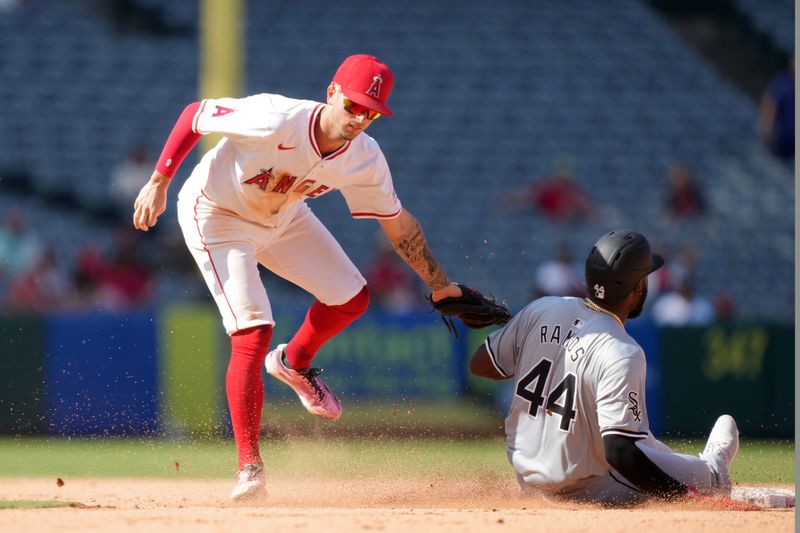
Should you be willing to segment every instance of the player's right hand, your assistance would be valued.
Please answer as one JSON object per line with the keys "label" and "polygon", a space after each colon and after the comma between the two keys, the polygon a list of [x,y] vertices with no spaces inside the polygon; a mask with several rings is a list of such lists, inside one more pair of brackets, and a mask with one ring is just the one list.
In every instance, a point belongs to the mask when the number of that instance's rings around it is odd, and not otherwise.
{"label": "player's right hand", "polygon": [[166,209],[167,190],[169,185],[170,179],[156,171],[153,174],[148,182],[141,189],[134,203],[133,225],[137,229],[144,231],[148,231],[150,227],[155,226],[158,218]]}

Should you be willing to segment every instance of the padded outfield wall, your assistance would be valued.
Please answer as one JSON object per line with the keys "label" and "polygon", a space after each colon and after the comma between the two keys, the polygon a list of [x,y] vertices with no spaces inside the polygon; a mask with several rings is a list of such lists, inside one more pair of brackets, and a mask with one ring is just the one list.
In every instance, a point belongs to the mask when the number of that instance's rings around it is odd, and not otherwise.
{"label": "padded outfield wall", "polygon": [[[217,434],[230,431],[223,385],[228,355],[228,340],[212,307],[176,305],[139,313],[0,318],[0,433],[22,434],[41,433],[64,435]],[[675,437],[705,435],[718,414],[731,413],[738,421],[743,437],[792,437],[794,433],[794,330],[791,324],[731,324],[700,328],[658,328],[642,319],[628,324],[628,331],[644,346],[648,359],[647,405],[654,434]],[[470,377],[466,360],[488,331],[465,331],[457,338],[450,336],[435,314],[387,315],[372,310],[324,347],[314,364],[324,367],[326,380],[340,397],[378,403],[408,399],[433,405],[463,395],[479,396],[503,410],[514,386]],[[303,313],[278,313],[272,344],[285,341],[301,322]],[[265,379],[267,400],[293,400],[291,390],[274,380]]]}

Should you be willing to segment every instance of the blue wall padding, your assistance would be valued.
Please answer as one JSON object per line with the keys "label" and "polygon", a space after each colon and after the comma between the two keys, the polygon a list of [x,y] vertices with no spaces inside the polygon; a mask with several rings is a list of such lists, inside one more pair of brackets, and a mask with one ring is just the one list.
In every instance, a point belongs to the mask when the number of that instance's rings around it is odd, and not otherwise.
{"label": "blue wall padding", "polygon": [[46,410],[49,427],[43,429],[51,433],[69,435],[117,435],[153,433],[159,431],[157,396],[156,326],[153,312],[138,312],[123,314],[93,314],[77,316],[57,316],[47,319],[46,332],[45,374],[46,378]]}

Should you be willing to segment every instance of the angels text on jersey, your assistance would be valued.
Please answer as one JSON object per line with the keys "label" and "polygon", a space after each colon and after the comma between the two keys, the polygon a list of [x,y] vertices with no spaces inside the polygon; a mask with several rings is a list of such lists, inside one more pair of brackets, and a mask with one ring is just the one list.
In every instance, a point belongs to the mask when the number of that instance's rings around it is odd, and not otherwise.
{"label": "angels text on jersey", "polygon": [[335,189],[323,184],[317,185],[316,180],[306,178],[301,180],[296,176],[286,173],[282,173],[276,178],[272,167],[268,169],[261,168],[258,174],[244,181],[245,184],[250,184],[255,185],[264,191],[282,194],[287,194],[292,193],[299,194],[303,194],[308,198],[315,198],[319,196]]}

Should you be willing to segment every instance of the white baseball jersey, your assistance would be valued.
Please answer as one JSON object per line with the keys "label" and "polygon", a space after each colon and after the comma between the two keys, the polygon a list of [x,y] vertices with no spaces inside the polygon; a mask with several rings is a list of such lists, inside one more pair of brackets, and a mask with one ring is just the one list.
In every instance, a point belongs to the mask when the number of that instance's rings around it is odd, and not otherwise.
{"label": "white baseball jersey", "polygon": [[376,141],[363,132],[336,151],[322,158],[314,136],[314,125],[324,105],[313,101],[292,99],[272,94],[260,94],[240,99],[227,98],[203,100],[193,120],[193,130],[199,134],[218,133],[225,137],[204,156],[184,186],[191,190],[202,190],[211,202],[243,219],[273,228],[283,215],[296,212],[301,202],[308,198],[314,198],[340,189],[354,218],[391,218],[400,214],[401,206],[394,190],[388,165]]}
{"label": "white baseball jersey", "polygon": [[314,137],[314,126],[325,106],[319,103],[269,94],[261,94],[240,99],[225,98],[203,100],[193,119],[192,129],[199,134],[218,133],[224,136],[199,162],[181,189],[178,204],[178,218],[187,244],[214,298],[228,333],[275,322],[267,293],[259,275],[258,264],[309,292],[325,305],[341,305],[361,291],[366,281],[331,234],[311,212],[304,201],[338,189],[342,193],[354,218],[391,218],[400,215],[401,205],[395,193],[387,163],[377,143],[363,132],[334,152],[323,157]]}
{"label": "white baseball jersey", "polygon": [[504,327],[492,333],[485,342],[493,364],[501,374],[515,379],[514,395],[505,424],[508,456],[521,481],[547,491],[556,491],[588,477],[608,475],[610,469],[604,454],[603,435],[616,434],[645,439],[649,436],[645,396],[646,363],[643,350],[627,333],[619,319],[584,299],[565,297],[545,297],[530,303]]}

